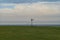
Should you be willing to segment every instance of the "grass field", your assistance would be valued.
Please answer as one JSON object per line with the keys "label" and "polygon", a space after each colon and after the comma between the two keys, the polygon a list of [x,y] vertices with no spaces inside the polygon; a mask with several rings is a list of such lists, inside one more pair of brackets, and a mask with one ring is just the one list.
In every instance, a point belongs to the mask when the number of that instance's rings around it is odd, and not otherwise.
{"label": "grass field", "polygon": [[54,27],[46,26],[48,27],[44,26],[37,27],[35,26],[36,27],[26,26],[0,26],[0,40],[60,40],[60,27]]}

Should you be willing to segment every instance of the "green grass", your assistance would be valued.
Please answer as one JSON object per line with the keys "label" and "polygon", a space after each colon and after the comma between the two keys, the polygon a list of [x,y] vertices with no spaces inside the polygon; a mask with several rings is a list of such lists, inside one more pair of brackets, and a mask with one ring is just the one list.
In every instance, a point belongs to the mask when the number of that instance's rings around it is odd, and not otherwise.
{"label": "green grass", "polygon": [[52,27],[48,26],[50,27],[46,26],[48,27],[44,26],[37,27],[35,26],[36,27],[24,26],[0,26],[0,40],[60,40],[60,27]]}

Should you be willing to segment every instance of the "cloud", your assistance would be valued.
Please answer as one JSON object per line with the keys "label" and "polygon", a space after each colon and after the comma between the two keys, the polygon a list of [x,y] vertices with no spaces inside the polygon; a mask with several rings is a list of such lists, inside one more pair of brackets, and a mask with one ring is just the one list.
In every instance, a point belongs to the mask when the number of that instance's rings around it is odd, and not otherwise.
{"label": "cloud", "polygon": [[[32,15],[36,14],[45,15],[54,14],[52,15],[57,14],[59,14],[60,12],[60,3],[41,3],[37,2],[39,3],[26,4],[13,4],[12,3],[12,7],[14,5],[14,9],[4,8],[5,9],[0,9],[1,14],[2,13],[9,13],[7,12],[11,13],[9,12],[14,13],[14,12],[17,13],[23,14],[21,13],[25,14],[29,14],[28,15],[32,13]],[[7,6],[8,6],[8,5],[4,4],[1,4]],[[3,11],[4,11],[5,12],[3,12]],[[10,4],[11,5],[10,3],[9,6]]]}
{"label": "cloud", "polygon": [[[26,4],[28,3],[23,4],[25,3],[21,4],[12,4],[15,6],[14,9],[4,8],[5,9],[0,9],[0,15],[2,15],[0,18],[2,18],[2,20],[0,20],[1,21],[6,21],[4,22],[9,21],[13,21],[17,22],[17,21],[21,22],[22,21],[26,21],[30,19],[30,18],[34,18],[36,22],[42,22],[40,21],[44,22],[48,21],[46,22],[52,22],[53,21],[58,23],[59,21],[60,23],[60,3],[48,3],[44,2],[46,3],[37,2],[37,3],[28,4],[30,3]],[[3,4],[2,3],[2,5],[3,5]]]}

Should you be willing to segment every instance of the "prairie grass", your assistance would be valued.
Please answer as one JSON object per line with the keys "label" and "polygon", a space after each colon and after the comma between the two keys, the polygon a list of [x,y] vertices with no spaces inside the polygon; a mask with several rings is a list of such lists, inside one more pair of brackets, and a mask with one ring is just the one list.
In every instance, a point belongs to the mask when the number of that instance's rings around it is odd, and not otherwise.
{"label": "prairie grass", "polygon": [[28,26],[0,26],[0,40],[60,40],[60,27],[56,27],[48,26],[37,26],[39,27],[35,26],[36,27],[32,26],[34,27]]}

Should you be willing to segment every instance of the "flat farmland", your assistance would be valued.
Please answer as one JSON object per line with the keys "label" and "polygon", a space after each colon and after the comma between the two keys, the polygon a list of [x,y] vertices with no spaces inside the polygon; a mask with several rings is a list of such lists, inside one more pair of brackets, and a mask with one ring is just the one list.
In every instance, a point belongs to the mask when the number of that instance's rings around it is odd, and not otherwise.
{"label": "flat farmland", "polygon": [[60,27],[47,26],[0,26],[0,40],[60,40]]}

